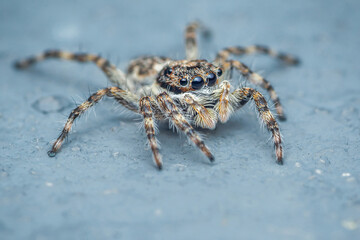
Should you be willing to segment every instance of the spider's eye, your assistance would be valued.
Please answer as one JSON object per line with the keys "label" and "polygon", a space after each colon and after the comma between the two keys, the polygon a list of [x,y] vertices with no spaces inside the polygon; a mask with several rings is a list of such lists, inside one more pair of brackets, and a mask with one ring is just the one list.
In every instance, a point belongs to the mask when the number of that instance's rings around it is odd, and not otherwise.
{"label": "spider's eye", "polygon": [[213,86],[216,82],[216,78],[215,74],[211,73],[207,76],[208,87],[209,86]]}
{"label": "spider's eye", "polygon": [[223,73],[221,69],[218,69],[217,71],[217,75],[220,77],[222,74]]}
{"label": "spider's eye", "polygon": [[180,85],[182,86],[186,86],[188,82],[189,81],[185,78],[182,78],[180,81]]}
{"label": "spider's eye", "polygon": [[170,67],[168,67],[166,68],[164,73],[167,75],[170,75],[172,72],[172,68]]}
{"label": "spider's eye", "polygon": [[196,90],[201,88],[204,84],[204,81],[202,77],[199,76],[195,77],[192,81],[192,88]]}

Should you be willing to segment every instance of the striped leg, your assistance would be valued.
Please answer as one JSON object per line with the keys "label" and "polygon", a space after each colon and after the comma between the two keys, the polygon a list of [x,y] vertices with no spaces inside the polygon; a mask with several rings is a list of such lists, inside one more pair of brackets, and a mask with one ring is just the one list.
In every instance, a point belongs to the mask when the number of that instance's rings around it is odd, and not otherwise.
{"label": "striped leg", "polygon": [[187,60],[195,60],[199,58],[199,53],[197,43],[196,34],[196,30],[201,29],[204,36],[206,37],[210,35],[210,31],[203,26],[200,22],[192,22],[186,27],[185,34],[186,57]]}
{"label": "striped leg", "polygon": [[59,50],[48,50],[41,54],[34,56],[30,57],[26,59],[15,62],[14,66],[19,69],[24,69],[38,62],[42,61],[46,59],[53,58],[69,60],[80,62],[92,62],[96,64],[105,74],[108,77],[109,81],[118,86],[122,86],[122,87],[126,86],[126,81],[125,74],[121,70],[117,68],[106,59],[101,57],[97,55],[84,53],[75,53]]}
{"label": "striped leg", "polygon": [[211,162],[212,162],[216,159],[214,157],[208,148],[193,128],[185,118],[180,112],[178,108],[168,94],[164,92],[164,93],[159,94],[157,97],[157,102],[158,102],[161,109],[166,114],[167,114],[170,119],[175,125],[176,127],[186,134],[189,139],[208,157]]}
{"label": "striped leg", "polygon": [[151,102],[150,97],[144,97],[140,99],[139,108],[140,106],[140,113],[143,115],[145,130],[151,150],[152,150],[154,160],[159,170],[163,169],[162,168],[162,161],[161,156],[159,152],[159,149],[156,137],[155,136],[155,126],[153,113],[151,107]]}
{"label": "striped leg", "polygon": [[71,112],[65,125],[60,135],[57,139],[53,145],[51,150],[47,153],[50,157],[54,157],[61,147],[71,128],[76,118],[80,116],[87,110],[98,102],[106,95],[115,98],[119,103],[123,105],[130,110],[135,111],[133,112],[138,112],[138,102],[137,97],[128,92],[117,87],[112,87],[108,88],[102,89],[91,95],[86,101],[81,104]]}
{"label": "striped leg", "polygon": [[268,130],[272,133],[272,137],[274,142],[276,158],[277,158],[277,163],[283,165],[283,157],[282,142],[279,128],[278,124],[269,109],[266,101],[262,94],[255,90],[250,88],[242,88],[235,90],[232,94],[235,100],[230,102],[233,106],[234,109],[238,109],[247,103],[250,99],[254,100],[257,109],[259,113],[259,116],[262,122],[266,125]]}
{"label": "striped leg", "polygon": [[286,117],[284,113],[283,108],[280,102],[280,100],[273,87],[267,80],[257,73],[254,72],[250,69],[244,64],[239,61],[233,60],[227,60],[223,65],[223,66],[226,70],[235,68],[240,71],[241,74],[248,79],[252,83],[256,85],[260,85],[262,88],[266,89],[269,94],[272,101],[274,102],[276,111],[280,120],[286,120]]}
{"label": "striped leg", "polygon": [[217,55],[215,61],[217,63],[221,63],[226,61],[231,56],[229,55],[234,55],[238,56],[251,54],[258,53],[265,54],[278,59],[283,62],[290,65],[296,65],[300,63],[299,59],[291,55],[279,52],[276,51],[265,46],[256,45],[252,45],[254,46],[242,47],[238,46],[226,48],[220,51]]}

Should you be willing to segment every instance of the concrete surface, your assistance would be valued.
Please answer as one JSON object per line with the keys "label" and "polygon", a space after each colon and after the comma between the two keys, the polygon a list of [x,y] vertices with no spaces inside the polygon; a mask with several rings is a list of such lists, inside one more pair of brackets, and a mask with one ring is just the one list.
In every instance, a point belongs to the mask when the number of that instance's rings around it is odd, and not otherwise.
{"label": "concrete surface", "polygon": [[[360,168],[359,164],[360,130],[360,67],[359,1],[187,1],[175,2],[146,1],[0,1],[0,12],[0,239],[307,239],[360,239]],[[106,99],[89,114],[78,121],[68,141],[56,158],[49,158],[46,153],[52,141],[57,137],[70,110],[92,92],[109,84],[97,67],[66,62],[50,61],[23,72],[14,70],[11,65],[14,60],[51,48],[100,53],[123,68],[131,58],[144,54],[164,55],[179,58],[184,58],[183,30],[187,22],[199,18],[211,28],[214,39],[201,45],[202,57],[213,58],[216,51],[226,46],[259,43],[300,56],[303,63],[300,67],[285,67],[271,59],[259,55],[242,59],[254,69],[261,72],[272,82],[284,105],[289,120],[280,124],[285,141],[285,166],[276,165],[268,133],[260,129],[253,109],[246,107],[226,124],[218,126],[215,131],[201,131],[216,156],[216,163],[212,165],[182,137],[168,129],[167,124],[160,125],[160,137],[165,166],[162,172],[157,171],[145,144],[145,135],[139,130],[140,118],[125,111]]]}

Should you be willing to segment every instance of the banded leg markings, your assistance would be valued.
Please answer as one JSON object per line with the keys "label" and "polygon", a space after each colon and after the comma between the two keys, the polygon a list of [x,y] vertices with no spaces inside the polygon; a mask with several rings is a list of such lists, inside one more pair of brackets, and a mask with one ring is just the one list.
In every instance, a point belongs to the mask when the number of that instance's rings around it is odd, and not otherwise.
{"label": "banded leg markings", "polygon": [[198,49],[196,35],[196,30],[198,29],[199,25],[199,23],[197,22],[193,22],[186,27],[185,33],[185,37],[186,55],[186,59],[189,60],[194,60],[198,58]]}
{"label": "banded leg markings", "polygon": [[283,153],[281,136],[278,124],[271,112],[265,99],[262,94],[255,90],[251,88],[242,88],[235,90],[232,94],[237,100],[237,104],[233,107],[239,108],[247,103],[251,99],[253,99],[255,103],[258,112],[261,120],[266,125],[268,130],[272,133],[272,137],[274,142],[275,152],[278,164],[283,164]]}
{"label": "banded leg markings", "polygon": [[276,111],[278,116],[280,120],[286,120],[286,118],[282,105],[278,96],[270,82],[257,73],[253,72],[249,67],[242,63],[242,62],[234,60],[228,60],[224,65],[224,67],[229,69],[234,68],[236,69],[253,84],[258,85],[265,89],[269,94],[272,101],[274,102]]}
{"label": "banded leg markings", "polygon": [[159,170],[161,170],[163,165],[160,153],[159,154],[159,149],[156,137],[155,136],[155,125],[153,113],[151,107],[151,102],[150,97],[144,97],[140,99],[140,105],[139,103],[140,108],[140,112],[143,116],[144,125],[146,134],[148,139],[149,145],[152,151],[154,160]]}
{"label": "banded leg markings", "polygon": [[284,53],[276,51],[266,46],[258,45],[254,45],[246,47],[236,46],[226,48],[218,52],[216,56],[215,62],[223,62],[229,59],[230,55],[240,56],[258,53],[268,55],[274,58],[278,59],[283,62],[290,65],[298,65],[300,62],[300,60],[294,56]]}
{"label": "banded leg markings", "polygon": [[96,64],[98,68],[102,70],[111,82],[119,86],[126,86],[125,74],[115,66],[109,62],[110,61],[98,55],[91,54],[85,53],[74,53],[66,51],[58,50],[48,50],[40,54],[33,56],[23,60],[18,61],[14,63],[15,68],[20,69],[25,69],[38,62],[53,58],[56,59],[69,60],[79,62],[92,62]]}
{"label": "banded leg markings", "polygon": [[164,93],[159,94],[157,97],[157,102],[158,102],[161,109],[168,115],[170,119],[175,125],[178,129],[185,133],[190,140],[206,155],[212,163],[215,159],[213,155],[201,138],[196,132],[190,124],[180,112],[178,108],[168,94],[164,92]]}
{"label": "banded leg markings", "polygon": [[91,95],[88,99],[77,107],[71,112],[63,129],[59,137],[57,138],[48,154],[50,157],[54,157],[61,147],[64,141],[68,135],[70,131],[75,120],[80,116],[87,110],[93,106],[97,103],[106,95],[115,98],[118,102],[122,104],[126,107],[131,105],[134,109],[127,107],[131,110],[138,112],[138,110],[135,103],[126,102],[128,98],[126,95],[128,92],[117,87],[111,87],[99,90],[95,93]]}
{"label": "banded leg markings", "polygon": [[194,60],[199,59],[199,53],[197,41],[197,31],[200,30],[202,34],[200,34],[206,38],[207,38],[211,35],[210,31],[200,22],[192,22],[186,27],[185,34],[185,41],[186,59],[189,60]]}

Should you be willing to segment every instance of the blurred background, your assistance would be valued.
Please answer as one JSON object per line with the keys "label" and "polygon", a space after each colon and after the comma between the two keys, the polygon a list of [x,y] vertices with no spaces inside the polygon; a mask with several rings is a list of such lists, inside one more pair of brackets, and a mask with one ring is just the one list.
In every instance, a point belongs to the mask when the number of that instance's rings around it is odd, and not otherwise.
{"label": "blurred background", "polygon": [[[360,169],[359,165],[360,129],[360,92],[359,75],[360,29],[359,1],[316,0],[312,1],[257,0],[249,1],[92,1],[22,1],[0,1],[0,239],[349,239],[360,238]],[[159,126],[164,168],[160,173],[154,166],[144,133],[139,130],[141,118],[124,110],[109,99],[105,99],[89,114],[78,121],[62,150],[54,159],[46,155],[51,143],[58,135],[70,111],[93,92],[109,85],[104,75],[94,65],[52,60],[41,63],[25,71],[18,71],[12,68],[13,61],[53,48],[101,54],[123,69],[132,58],[142,55],[162,55],[178,59],[184,58],[184,27],[193,20],[200,20],[211,30],[212,38],[200,41],[201,58],[213,59],[217,51],[227,46],[261,44],[301,57],[302,64],[296,67],[288,67],[266,56],[250,56],[241,59],[254,70],[265,76],[273,85],[284,105],[288,120],[280,123],[285,142],[285,166],[277,166],[268,132],[260,127],[253,108],[245,107],[226,124],[221,124],[213,131],[200,130],[217,158],[212,166],[185,138],[173,132],[166,123]],[[235,74],[234,83],[244,80]]]}

